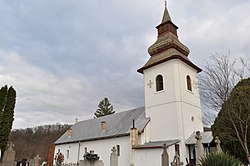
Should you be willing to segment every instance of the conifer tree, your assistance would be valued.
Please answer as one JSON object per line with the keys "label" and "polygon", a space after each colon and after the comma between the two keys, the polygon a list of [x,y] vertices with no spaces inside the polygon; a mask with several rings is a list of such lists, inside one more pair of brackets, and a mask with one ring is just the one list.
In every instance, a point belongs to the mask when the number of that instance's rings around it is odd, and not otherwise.
{"label": "conifer tree", "polygon": [[94,116],[95,118],[108,115],[116,113],[115,112],[113,109],[113,107],[109,101],[108,98],[104,98],[101,102],[100,100],[100,103],[99,103],[97,111],[94,113]]}
{"label": "conifer tree", "polygon": [[2,152],[3,153],[6,148],[7,143],[8,141],[9,135],[11,131],[14,118],[14,111],[16,100],[16,92],[14,88],[12,87],[8,88],[7,85],[0,89],[0,148]]}

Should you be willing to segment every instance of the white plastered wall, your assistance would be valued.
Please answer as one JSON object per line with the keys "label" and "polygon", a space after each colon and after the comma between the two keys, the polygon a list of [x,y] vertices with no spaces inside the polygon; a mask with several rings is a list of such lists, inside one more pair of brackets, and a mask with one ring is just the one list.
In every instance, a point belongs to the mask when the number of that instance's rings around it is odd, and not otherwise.
{"label": "white plastered wall", "polygon": [[[161,157],[163,150],[162,148],[150,148],[146,149],[136,149],[135,152],[135,166],[160,166],[162,161],[161,162]],[[175,147],[174,145],[167,147],[168,156],[169,154],[169,159],[170,163],[169,164],[173,161],[175,153]]]}
{"label": "white plastered wall", "polygon": [[[151,118],[150,124],[151,128],[151,141],[154,141],[170,139],[187,139],[191,135],[193,131],[199,130],[202,131],[202,124],[200,103],[199,92],[197,86],[197,71],[185,63],[178,59],[171,60],[145,70],[144,71],[145,99],[146,116]],[[164,90],[156,92],[156,76],[160,74],[163,76]],[[188,74],[191,78],[192,82],[192,91],[187,90],[187,86],[186,77]],[[148,84],[150,80],[154,83],[151,88]]]}
{"label": "white plastered wall", "polygon": [[[55,150],[55,156],[58,151],[59,148],[61,152],[64,156],[64,162],[68,164],[71,163],[77,163],[78,159],[78,155],[80,160],[83,160],[83,158],[85,151],[85,147],[87,147],[87,151],[94,150],[94,153],[97,154],[104,163],[105,166],[111,165],[110,164],[110,156],[112,147],[119,145],[120,147],[119,165],[120,166],[126,166],[130,165],[130,137],[128,136],[123,136],[125,137],[120,137],[107,139],[91,141],[76,143],[72,143],[66,144],[56,145]],[[69,158],[67,158],[67,150],[69,150]],[[80,152],[78,149],[80,144]]]}

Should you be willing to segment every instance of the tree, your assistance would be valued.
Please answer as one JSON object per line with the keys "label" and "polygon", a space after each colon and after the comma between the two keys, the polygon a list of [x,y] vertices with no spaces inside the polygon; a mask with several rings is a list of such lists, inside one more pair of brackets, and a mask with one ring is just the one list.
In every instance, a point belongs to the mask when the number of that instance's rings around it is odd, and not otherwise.
{"label": "tree", "polygon": [[[234,88],[230,94],[227,100],[223,103],[222,108],[218,115],[218,116],[215,120],[214,124],[212,127],[213,136],[219,136],[222,141],[223,148],[233,155],[240,158],[242,161],[250,163],[250,155],[249,151],[250,145],[250,76],[249,78],[241,80]],[[244,151],[244,157],[242,155]]]}
{"label": "tree", "polygon": [[94,113],[94,116],[95,118],[108,115],[116,113],[115,112],[113,109],[113,107],[109,101],[108,98],[104,98],[101,102],[100,100],[100,103],[99,103],[97,111]]}
{"label": "tree", "polygon": [[53,125],[48,125],[40,126],[32,128],[20,129],[15,129],[11,131],[10,137],[10,141],[12,141],[15,146],[16,156],[16,158],[19,162],[23,159],[27,159],[35,157],[35,155],[39,154],[39,157],[40,155],[42,161],[47,161],[48,157],[48,150],[50,145],[54,143],[57,139],[71,127],[71,125],[65,124],[63,125],[59,124],[55,124]]}
{"label": "tree", "polygon": [[211,56],[208,61],[205,61],[206,65],[201,75],[199,75],[199,86],[201,99],[203,106],[203,108],[207,111],[203,112],[205,116],[204,123],[208,125],[211,125],[214,119],[221,108],[222,104],[228,99],[233,88],[239,80],[245,78],[250,75],[250,68],[246,61],[241,58],[233,60],[230,59],[230,51],[227,55],[216,53]]}
{"label": "tree", "polygon": [[14,88],[12,87],[8,88],[7,85],[0,89],[0,149],[2,150],[2,154],[6,148],[6,146],[8,141],[9,135],[11,131],[14,118],[14,111],[16,100],[16,92]]}

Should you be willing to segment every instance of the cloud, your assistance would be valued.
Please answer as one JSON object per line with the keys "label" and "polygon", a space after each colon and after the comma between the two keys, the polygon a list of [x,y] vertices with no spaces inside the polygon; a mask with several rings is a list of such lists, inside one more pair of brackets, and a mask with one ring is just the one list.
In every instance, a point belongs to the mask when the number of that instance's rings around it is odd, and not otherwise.
{"label": "cloud", "polygon": [[[1,84],[13,85],[18,94],[15,118],[14,128],[25,127],[59,122],[66,123],[72,123],[77,115],[79,119],[91,118],[100,100],[105,97],[109,98],[116,111],[120,111],[144,105],[143,84],[142,75],[136,72],[149,58],[147,51],[148,47],[155,42],[157,36],[155,27],[161,22],[165,2],[152,0],[145,1],[141,0],[134,1],[130,0],[125,1],[119,0],[114,1],[108,0],[104,2],[97,0],[86,1],[74,0],[57,0],[53,1],[45,0],[31,1],[33,0],[21,1],[0,1],[0,78]],[[230,49],[234,57],[240,56],[249,58],[250,49],[249,28],[250,20],[247,16],[250,9],[250,3],[245,0],[235,1],[231,0],[209,1],[182,0],[180,1],[169,1],[168,6],[173,22],[180,27],[178,31],[179,39],[190,48],[191,52],[189,58],[200,67],[204,67],[204,61],[214,52],[226,52]]]}
{"label": "cloud", "polygon": [[[45,119],[46,115],[56,117],[60,117],[60,114],[66,115],[73,111],[68,109],[71,108],[79,112],[81,107],[79,103],[86,103],[87,98],[81,95],[81,93],[89,94],[94,89],[88,79],[83,78],[79,78],[77,75],[70,77],[65,78],[54,75],[23,60],[18,54],[11,52],[6,52],[0,51],[1,66],[0,75],[1,80],[1,84],[13,85],[17,92],[17,103],[16,108],[15,117],[19,117],[15,120],[14,127],[18,127],[22,125],[26,127],[25,123],[20,123],[17,121],[26,121],[26,123],[36,123],[39,119],[43,120],[43,125],[48,121],[52,121],[52,119]],[[59,122],[64,119],[54,119],[55,122]],[[44,116],[39,116],[33,117],[38,114],[42,114]],[[25,116],[18,116],[20,115],[27,115]]]}
{"label": "cloud", "polygon": [[[119,77],[120,81],[123,75],[117,75],[110,74],[110,78],[102,80],[102,79],[80,75],[73,75],[65,77],[56,75],[31,64],[23,59],[15,52],[0,51],[0,55],[1,63],[0,74],[1,84],[13,85],[17,92],[17,102],[15,112],[14,128],[18,128],[44,124],[62,122],[73,123],[75,116],[82,119],[91,118],[97,107],[99,101],[105,97],[109,97],[111,101],[114,101],[114,107],[117,111],[121,111],[121,109],[128,109],[130,105],[137,106],[141,106],[143,99],[139,97],[143,94],[137,95],[132,93],[133,90],[138,91],[138,85],[133,86],[134,82],[126,79],[122,82],[115,80]],[[137,78],[135,80],[143,81]],[[136,100],[133,102],[130,100],[132,99]],[[134,75],[126,77],[134,77]]]}

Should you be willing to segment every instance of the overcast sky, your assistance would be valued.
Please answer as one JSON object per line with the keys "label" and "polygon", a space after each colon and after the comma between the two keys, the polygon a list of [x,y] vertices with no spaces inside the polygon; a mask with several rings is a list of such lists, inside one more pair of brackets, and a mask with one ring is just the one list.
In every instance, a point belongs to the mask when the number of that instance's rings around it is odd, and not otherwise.
{"label": "overcast sky", "polygon": [[[15,88],[17,92],[17,100],[15,112],[14,128],[25,128],[48,124],[63,123],[74,123],[77,116],[79,120],[92,118],[99,102],[105,97],[109,98],[116,112],[139,107],[144,105],[143,76],[135,71],[147,62],[149,55],[146,50],[156,39],[156,27],[161,21],[164,8],[164,0],[51,0],[0,0],[0,82],[2,86],[6,84]],[[213,52],[226,53],[230,50],[233,57],[250,58],[250,0],[181,0],[177,1],[169,0],[168,7],[172,20],[179,28],[178,32],[179,38],[191,51],[189,58],[200,67],[204,67],[204,62]]]}

